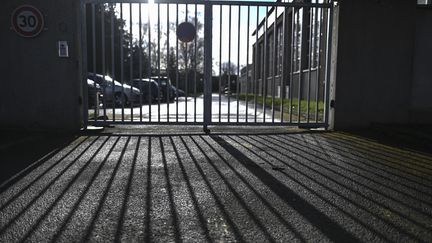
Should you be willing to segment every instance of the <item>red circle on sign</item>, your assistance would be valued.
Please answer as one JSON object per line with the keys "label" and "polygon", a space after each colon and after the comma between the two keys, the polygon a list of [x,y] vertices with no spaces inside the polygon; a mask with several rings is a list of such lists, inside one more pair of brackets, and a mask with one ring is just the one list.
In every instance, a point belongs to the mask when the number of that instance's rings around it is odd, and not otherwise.
{"label": "red circle on sign", "polygon": [[44,25],[44,21],[43,16],[39,10],[33,6],[29,5],[21,5],[14,10],[11,17],[11,21],[13,30],[19,35],[23,37],[34,37],[38,35],[43,29]]}
{"label": "red circle on sign", "polygon": [[183,42],[188,42],[192,41],[195,37],[196,33],[196,30],[194,25],[188,22],[184,22],[180,24],[179,24],[177,28],[177,38]]}

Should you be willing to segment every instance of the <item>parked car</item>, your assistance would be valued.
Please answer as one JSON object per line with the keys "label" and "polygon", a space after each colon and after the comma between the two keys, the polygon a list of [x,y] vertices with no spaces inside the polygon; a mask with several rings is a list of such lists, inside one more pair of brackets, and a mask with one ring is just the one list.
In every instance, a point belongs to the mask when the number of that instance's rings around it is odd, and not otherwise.
{"label": "parked car", "polygon": [[88,108],[98,108],[102,106],[103,95],[102,92],[100,85],[94,82],[93,80],[87,79],[88,95]]}
{"label": "parked car", "polygon": [[165,76],[155,76],[150,78],[160,85],[160,89],[162,93],[162,100],[165,101],[167,100],[167,96],[169,100],[171,102],[172,102],[176,96],[173,89],[169,87],[173,86],[172,85],[171,82],[169,78]]}
{"label": "parked car", "polygon": [[113,104],[117,107],[120,107],[124,105],[127,105],[139,102],[140,90],[132,87],[132,86],[126,84],[122,84],[118,81],[114,80],[109,76],[104,76],[100,74],[88,73],[88,79],[92,80],[100,85],[104,98],[105,104]]}
{"label": "parked car", "polygon": [[174,95],[173,100],[177,97],[177,94],[179,98],[180,97],[186,96],[185,92],[183,90],[179,89],[174,86],[171,86],[172,91],[173,93],[173,97]]}
{"label": "parked car", "polygon": [[[158,87],[158,83],[151,79],[132,79],[130,83],[131,85],[141,91],[142,97],[142,101],[145,102],[151,101],[151,103],[155,102],[158,100],[162,100],[162,90],[161,92],[159,85]],[[150,88],[149,87],[150,84]],[[150,93],[149,92],[150,89]]]}

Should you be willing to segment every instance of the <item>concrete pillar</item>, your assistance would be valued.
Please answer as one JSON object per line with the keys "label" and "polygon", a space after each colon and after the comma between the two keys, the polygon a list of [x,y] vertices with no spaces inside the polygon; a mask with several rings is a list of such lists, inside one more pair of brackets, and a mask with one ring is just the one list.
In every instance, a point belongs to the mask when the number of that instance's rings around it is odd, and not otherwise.
{"label": "concrete pillar", "polygon": [[334,123],[335,129],[363,127],[375,122],[386,123],[407,123],[409,119],[410,95],[413,61],[413,51],[415,32],[416,1],[396,0],[351,0],[349,1],[340,1],[337,62],[335,112]]}
{"label": "concrete pillar", "polygon": [[[77,131],[81,126],[82,115],[81,108],[81,101],[80,60],[78,23],[79,13],[79,1],[63,0],[29,0],[25,1],[19,0],[7,0],[1,2],[0,15],[0,73],[1,77],[0,128],[5,129],[20,129],[66,131]],[[38,8],[44,16],[45,22],[45,29],[38,36],[31,38],[24,38],[17,35],[11,28],[11,15],[14,9],[23,4],[29,4]],[[68,41],[70,58],[58,58],[57,40]]]}
{"label": "concrete pillar", "polygon": [[412,83],[410,122],[418,124],[432,124],[432,74],[431,69],[432,47],[432,8],[421,7],[416,10],[416,33],[413,69],[413,85]]}

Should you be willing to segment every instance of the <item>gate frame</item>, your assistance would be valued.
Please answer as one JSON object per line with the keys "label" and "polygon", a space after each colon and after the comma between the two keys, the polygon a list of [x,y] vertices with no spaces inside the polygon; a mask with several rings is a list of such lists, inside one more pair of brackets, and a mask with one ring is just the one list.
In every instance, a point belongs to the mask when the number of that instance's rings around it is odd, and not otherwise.
{"label": "gate frame", "polygon": [[339,9],[339,1],[333,1],[332,6],[330,20],[331,25],[329,29],[330,33],[329,38],[331,38],[329,46],[329,62],[330,68],[328,76],[329,82],[328,80],[329,91],[328,100],[326,101],[326,105],[328,109],[326,121],[326,130],[334,130],[335,112],[336,93],[337,59],[338,43]]}
{"label": "gate frame", "polygon": [[[80,0],[78,15],[78,33],[81,37],[77,47],[80,51],[78,63],[82,86],[83,96],[81,100],[82,104],[83,129],[86,130],[89,125],[102,126],[108,126],[114,124],[157,125],[202,125],[205,132],[209,132],[208,126],[297,126],[300,128],[324,128],[327,130],[333,130],[334,126],[336,87],[337,55],[338,43],[338,33],[339,7],[338,0],[331,0],[327,3],[273,2],[245,1],[197,0],[156,0],[155,4],[181,4],[204,5],[204,107],[203,122],[150,122],[118,121],[104,121],[90,122],[88,119],[88,96],[87,75],[88,71],[87,67],[88,63],[87,56],[87,31],[86,4],[133,3],[139,3],[148,4],[150,0]],[[326,77],[324,99],[324,121],[316,123],[274,122],[213,122],[211,109],[212,85],[212,19],[213,5],[241,6],[294,7],[318,7],[330,9],[327,40],[328,45],[326,65],[330,66],[326,71]]]}

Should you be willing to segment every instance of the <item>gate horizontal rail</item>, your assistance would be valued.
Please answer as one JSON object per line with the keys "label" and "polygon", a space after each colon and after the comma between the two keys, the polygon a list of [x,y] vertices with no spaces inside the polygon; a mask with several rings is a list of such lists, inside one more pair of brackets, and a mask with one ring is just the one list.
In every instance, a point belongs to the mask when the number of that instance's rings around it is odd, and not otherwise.
{"label": "gate horizontal rail", "polygon": [[[175,125],[188,125],[205,126],[203,125],[212,126],[269,126],[273,127],[294,125],[291,123],[286,122],[282,123],[277,122],[273,123],[267,123],[263,124],[263,123],[240,122],[221,122],[223,123],[216,122],[212,122],[208,123],[200,122],[193,123],[187,122],[156,122],[152,123],[146,122],[116,121],[115,124],[120,125],[164,125],[168,126]],[[328,126],[324,123],[304,123],[300,124],[295,124],[302,128],[325,128]],[[90,124],[96,126],[103,126],[108,124],[103,121],[91,121]]]}
{"label": "gate horizontal rail", "polygon": [[[84,97],[86,125],[126,124],[201,125],[299,126],[306,127],[328,127],[330,62],[333,3],[312,1],[312,3],[294,2],[168,0],[150,1],[124,0],[82,0],[83,20],[83,62],[87,70],[83,75],[94,82],[83,80],[83,88],[89,92],[89,97]],[[175,37],[179,32],[179,26],[185,22],[192,24],[195,37],[189,42],[184,42]],[[92,97],[91,89],[96,90]]]}
{"label": "gate horizontal rail", "polygon": [[112,3],[116,4],[117,3],[121,3],[154,4],[179,4],[202,5],[206,5],[208,4],[213,5],[250,6],[259,6],[263,7],[267,6],[272,7],[270,6],[285,7],[300,7],[323,8],[330,8],[334,5],[330,3],[315,3],[293,2],[276,2],[254,1],[229,1],[197,0],[158,0],[154,1],[142,0],[143,1],[137,0],[102,0],[104,1],[96,0],[82,0],[82,3],[87,4],[95,4],[108,3],[106,4]]}

